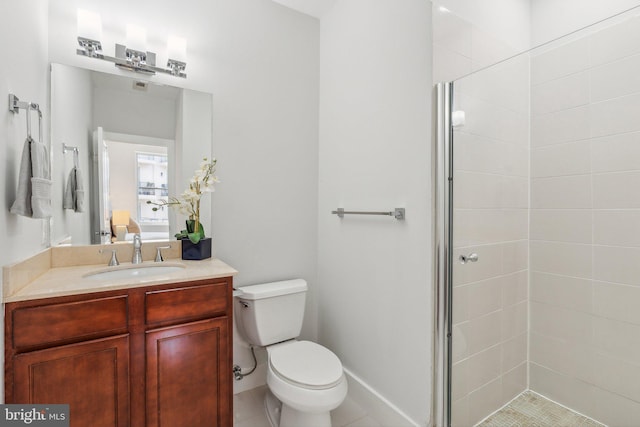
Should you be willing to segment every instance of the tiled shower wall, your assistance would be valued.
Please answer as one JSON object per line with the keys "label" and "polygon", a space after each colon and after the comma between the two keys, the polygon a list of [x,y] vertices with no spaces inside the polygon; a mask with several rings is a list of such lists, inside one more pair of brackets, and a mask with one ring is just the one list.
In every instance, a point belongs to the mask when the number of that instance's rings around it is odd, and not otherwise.
{"label": "tiled shower wall", "polygon": [[542,53],[533,55],[531,67],[531,201],[530,356],[530,388],[535,391],[611,426],[636,426],[640,419],[640,17],[631,17]]}
{"label": "tiled shower wall", "polygon": [[[454,273],[453,425],[464,426],[475,424],[525,389],[527,385],[527,291],[528,269],[529,65],[528,59],[523,57],[481,73],[458,80],[455,87],[455,108],[466,112],[466,123],[456,129],[454,137],[456,191],[454,196],[455,218],[454,255],[477,252],[481,261],[463,265],[456,263]],[[434,80],[439,81],[452,80],[517,53],[512,48],[450,12],[443,12],[436,7],[434,11]]]}

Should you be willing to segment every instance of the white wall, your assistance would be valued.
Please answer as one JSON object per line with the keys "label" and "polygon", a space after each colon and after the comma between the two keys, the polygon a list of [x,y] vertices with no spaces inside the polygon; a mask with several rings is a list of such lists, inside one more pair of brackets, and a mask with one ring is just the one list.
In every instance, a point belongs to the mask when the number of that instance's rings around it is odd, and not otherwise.
{"label": "white wall", "polygon": [[178,90],[169,91],[151,85],[144,91],[135,90],[131,86],[121,87],[112,83],[102,83],[106,79],[100,78],[93,84],[93,128],[102,127],[105,132],[111,132],[175,140],[176,128],[177,101],[180,91]]}
{"label": "white wall", "polygon": [[[429,415],[431,381],[431,349],[432,307],[430,191],[431,43],[431,4],[420,0],[390,2],[382,0],[340,0],[321,20],[320,81],[319,259],[319,337],[321,342],[337,353],[346,367],[418,424],[426,426]],[[329,212],[338,207],[356,210],[382,210],[405,207],[408,219],[400,221],[387,217],[346,217],[342,220]]]}
{"label": "white wall", "polygon": [[[91,137],[93,129],[92,122],[93,109],[91,76],[89,72],[80,68],[63,67],[58,64],[52,64],[51,83],[51,132],[53,167],[51,172],[54,183],[52,208],[54,214],[52,240],[53,244],[70,237],[73,244],[91,244],[91,219],[90,215],[91,197],[91,156],[92,150]],[[79,148],[78,159],[85,193],[84,200],[85,212],[77,212],[62,208],[63,196],[70,172],[74,165],[74,152],[62,153],[62,143]]]}
{"label": "white wall", "polygon": [[[0,73],[0,95],[7,103],[8,93],[15,93],[21,100],[39,103],[44,117],[45,142],[47,142],[49,116],[48,101],[47,30],[47,2],[34,0],[26,2],[12,3],[1,3],[0,14],[11,19],[5,19],[0,31],[3,41],[0,45],[0,55],[4,58]],[[5,105],[0,111],[0,139],[2,143],[0,149],[0,162],[3,166],[3,207],[0,211],[0,228],[3,233],[0,251],[0,264],[5,264],[16,261],[31,255],[45,247],[43,230],[48,230],[48,221],[25,218],[9,213],[9,209],[15,198],[20,160],[26,133],[26,110],[16,115],[10,112]],[[37,115],[32,113],[32,128],[37,136]]]}
{"label": "white wall", "polygon": [[532,0],[531,5],[531,45],[536,46],[562,36],[633,7],[640,5],[639,0]]}

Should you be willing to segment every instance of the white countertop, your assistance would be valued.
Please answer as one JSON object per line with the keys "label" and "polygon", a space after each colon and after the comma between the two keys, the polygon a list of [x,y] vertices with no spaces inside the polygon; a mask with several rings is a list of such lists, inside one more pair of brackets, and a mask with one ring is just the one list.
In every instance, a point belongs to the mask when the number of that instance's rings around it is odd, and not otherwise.
{"label": "white countertop", "polygon": [[134,266],[130,263],[123,263],[116,267],[108,267],[103,264],[52,268],[47,271],[11,295],[4,295],[4,303],[12,302],[98,292],[147,286],[234,276],[237,271],[219,259],[213,259],[198,261],[189,261],[177,259],[164,261],[161,266],[184,266],[185,268],[172,272],[164,273],[143,277],[131,277],[116,279],[107,279],[87,278],[91,273],[100,272],[112,269],[124,269],[151,265],[154,261],[146,261],[142,264]]}

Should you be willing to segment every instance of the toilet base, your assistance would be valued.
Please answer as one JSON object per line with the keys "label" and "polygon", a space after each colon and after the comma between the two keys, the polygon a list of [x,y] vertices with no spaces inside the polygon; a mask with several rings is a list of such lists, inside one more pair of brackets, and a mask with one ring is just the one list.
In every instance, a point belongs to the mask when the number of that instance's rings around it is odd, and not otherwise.
{"label": "toilet base", "polygon": [[279,427],[280,423],[281,413],[282,404],[268,388],[265,393],[264,404],[265,410],[269,423],[271,427]]}
{"label": "toilet base", "polygon": [[299,411],[290,407],[283,402],[279,427],[298,427],[302,426],[307,427],[331,427],[331,421],[330,412],[312,413]]}
{"label": "toilet base", "polygon": [[265,411],[269,422],[272,427],[332,427],[331,421],[330,412],[315,413],[303,412],[296,410],[281,402],[277,398],[268,388],[264,400]]}

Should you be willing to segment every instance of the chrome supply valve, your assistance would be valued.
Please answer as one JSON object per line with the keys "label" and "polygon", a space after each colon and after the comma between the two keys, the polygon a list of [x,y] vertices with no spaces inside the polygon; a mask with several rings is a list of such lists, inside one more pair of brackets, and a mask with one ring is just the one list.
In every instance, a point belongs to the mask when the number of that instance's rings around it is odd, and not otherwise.
{"label": "chrome supply valve", "polygon": [[170,244],[169,246],[156,247],[157,253],[156,252],[155,262],[163,262],[164,260],[164,259],[161,252],[162,249],[169,249],[171,248]]}
{"label": "chrome supply valve", "polygon": [[133,240],[133,249],[132,264],[140,264],[143,262],[141,250],[142,244],[141,238],[140,234],[135,234]]}

